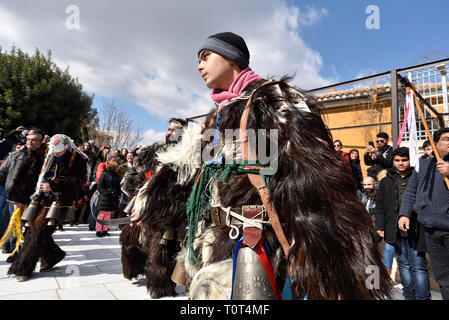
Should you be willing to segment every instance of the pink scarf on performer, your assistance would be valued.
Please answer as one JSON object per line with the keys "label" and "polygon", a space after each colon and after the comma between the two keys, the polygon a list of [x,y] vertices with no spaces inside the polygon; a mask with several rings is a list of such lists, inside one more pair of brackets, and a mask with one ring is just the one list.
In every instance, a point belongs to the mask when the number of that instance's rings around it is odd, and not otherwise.
{"label": "pink scarf on performer", "polygon": [[244,89],[250,84],[256,81],[263,79],[259,74],[254,73],[250,67],[249,67],[241,71],[231,85],[228,91],[217,90],[215,89],[211,90],[210,95],[212,99],[219,104],[218,109],[218,113],[228,101],[239,96]]}

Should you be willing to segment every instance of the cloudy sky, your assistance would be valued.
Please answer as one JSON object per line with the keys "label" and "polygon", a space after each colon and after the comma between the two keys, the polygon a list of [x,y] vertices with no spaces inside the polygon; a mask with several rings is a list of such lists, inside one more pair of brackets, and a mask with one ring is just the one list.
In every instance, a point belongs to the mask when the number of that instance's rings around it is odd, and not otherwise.
{"label": "cloudy sky", "polygon": [[[449,56],[449,37],[445,23],[449,5],[447,0],[412,1],[398,0],[394,1],[334,0],[303,1],[283,0],[153,0],[149,1],[135,0],[68,0],[0,0],[0,46],[7,51],[13,44],[31,54],[38,48],[44,53],[51,49],[54,60],[63,68],[69,66],[70,73],[78,79],[86,92],[95,94],[94,106],[100,109],[103,102],[112,100],[128,110],[136,125],[146,130],[143,142],[148,143],[162,139],[169,117],[188,117],[206,113],[212,106],[208,91],[196,69],[198,49],[209,35],[230,30],[244,37],[251,53],[250,65],[254,71],[264,76],[295,75],[294,84],[305,89],[311,89],[371,74],[424,62],[426,55],[441,59]],[[365,22],[370,17],[365,8],[373,4],[379,8],[379,29],[368,29]]]}

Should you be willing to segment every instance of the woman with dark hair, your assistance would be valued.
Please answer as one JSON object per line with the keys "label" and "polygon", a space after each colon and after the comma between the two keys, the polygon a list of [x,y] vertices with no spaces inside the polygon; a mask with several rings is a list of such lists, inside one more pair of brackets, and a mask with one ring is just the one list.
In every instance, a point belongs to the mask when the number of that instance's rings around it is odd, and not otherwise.
{"label": "woman with dark hair", "polygon": [[359,196],[362,191],[363,191],[362,187],[363,177],[360,164],[360,160],[359,151],[356,149],[351,149],[349,153],[350,155],[350,166],[354,180],[357,186],[357,193]]}
{"label": "woman with dark hair", "polygon": [[[118,161],[114,158],[109,160],[108,159],[107,167],[101,175],[98,183],[98,187],[99,197],[97,210],[99,210],[98,219],[101,220],[109,220],[113,211],[118,209],[120,193],[121,193],[120,186],[120,178],[117,172],[118,170]],[[108,225],[102,225],[97,222],[96,227],[96,236],[100,237],[109,236],[108,229]]]}

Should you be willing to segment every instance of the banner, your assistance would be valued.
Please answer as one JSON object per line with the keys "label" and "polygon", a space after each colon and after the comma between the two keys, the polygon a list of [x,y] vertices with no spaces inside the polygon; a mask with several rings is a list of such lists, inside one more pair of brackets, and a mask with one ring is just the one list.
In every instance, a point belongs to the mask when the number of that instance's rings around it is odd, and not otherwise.
{"label": "banner", "polygon": [[418,141],[416,124],[415,113],[414,94],[411,89],[406,95],[406,101],[408,114],[406,120],[409,133],[409,141],[410,165],[415,168],[416,171],[419,172],[419,157],[420,159]]}

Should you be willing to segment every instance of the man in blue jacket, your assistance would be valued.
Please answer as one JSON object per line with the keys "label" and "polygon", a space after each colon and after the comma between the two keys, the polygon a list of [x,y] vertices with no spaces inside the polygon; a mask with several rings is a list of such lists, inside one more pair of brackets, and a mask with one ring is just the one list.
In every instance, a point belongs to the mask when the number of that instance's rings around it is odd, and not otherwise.
{"label": "man in blue jacket", "polygon": [[436,158],[420,159],[419,172],[414,171],[407,186],[399,215],[398,225],[400,230],[407,231],[410,226],[410,218],[413,212],[416,212],[418,220],[424,227],[424,231],[427,249],[430,259],[432,270],[435,278],[440,287],[441,293],[444,300],[449,300],[449,191],[445,184],[444,177],[449,177],[449,128],[443,128],[434,133],[434,139],[435,143],[442,160],[437,162]]}

